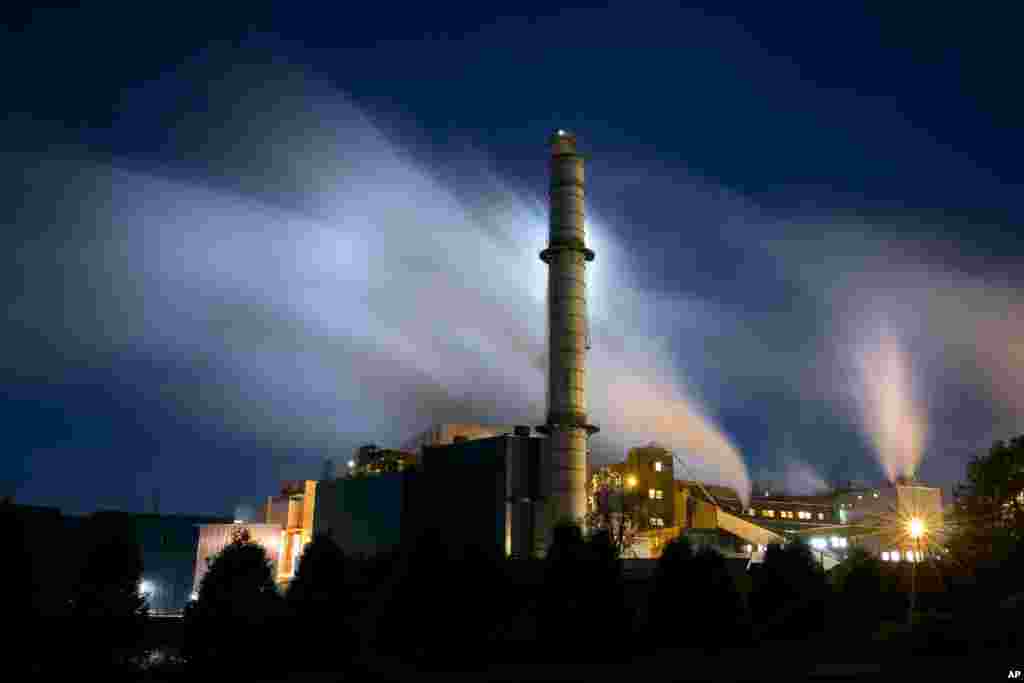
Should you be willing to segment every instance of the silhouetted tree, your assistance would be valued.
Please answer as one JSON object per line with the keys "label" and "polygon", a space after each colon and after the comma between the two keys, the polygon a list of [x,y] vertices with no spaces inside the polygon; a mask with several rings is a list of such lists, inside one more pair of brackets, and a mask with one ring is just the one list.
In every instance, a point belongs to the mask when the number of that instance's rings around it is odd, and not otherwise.
{"label": "silhouetted tree", "polygon": [[834,587],[836,604],[843,615],[842,628],[854,635],[869,636],[874,632],[882,619],[899,617],[905,607],[905,596],[898,588],[895,576],[890,572],[886,572],[880,561],[862,548],[854,548],[846,559],[831,571],[830,576]]}
{"label": "silhouetted tree", "polygon": [[687,538],[677,538],[667,544],[657,564],[650,598],[649,619],[649,632],[653,641],[663,645],[690,646],[712,649],[744,643],[748,636],[749,622],[745,602],[722,555],[713,548],[705,547],[694,554]]}
{"label": "silhouetted tree", "polygon": [[828,590],[824,572],[806,542],[800,539],[795,539],[783,546],[775,544],[769,546],[764,559],[754,576],[751,604],[753,616],[766,637],[782,636],[800,638],[816,633],[823,627]]}
{"label": "silhouetted tree", "polygon": [[[296,626],[305,644],[303,664],[311,669],[325,670],[343,668],[354,650],[351,623],[353,605],[347,574],[347,560],[342,550],[329,536],[317,535],[304,549],[296,574],[289,585],[285,598],[291,613],[301,621]],[[332,624],[328,630],[324,624]]]}
{"label": "silhouetted tree", "polygon": [[679,537],[668,542],[656,564],[649,600],[648,617],[648,625],[649,635],[658,643],[677,642],[682,636],[680,631],[686,615],[690,614],[689,607],[693,594],[692,570],[694,554],[689,540],[684,537]]}
{"label": "silhouetted tree", "polygon": [[404,548],[391,579],[378,594],[374,647],[377,651],[394,654],[417,662],[419,666],[455,668],[473,664],[486,656],[491,635],[503,614],[504,581],[499,558],[481,548],[467,544],[446,542],[438,530],[427,528]]}
{"label": "silhouetted tree", "polygon": [[976,590],[970,592],[970,606],[990,605],[1019,589],[1018,560],[1024,540],[1024,436],[1018,436],[1007,442],[997,440],[985,454],[974,457],[966,467],[966,482],[956,488],[957,501],[949,544],[952,564],[966,576],[975,579]]}
{"label": "silhouetted tree", "polygon": [[142,654],[142,637],[147,615],[146,601],[139,588],[144,574],[141,549],[135,537],[133,525],[127,516],[119,513],[97,513],[88,520],[82,529],[81,546],[83,558],[72,591],[71,612],[78,633],[74,639],[79,651],[78,664],[118,669],[131,668]]}
{"label": "silhouetted tree", "polygon": [[572,655],[588,642],[592,635],[585,625],[601,624],[601,628],[618,637],[631,637],[633,629],[633,615],[625,608],[621,564],[615,549],[615,543],[607,530],[599,530],[589,540],[584,538],[581,528],[576,524],[564,523],[555,527],[545,561],[543,586],[541,586],[537,617],[539,638],[543,646],[549,648],[549,655]]}
{"label": "silhouetted tree", "polygon": [[194,666],[213,669],[229,666],[236,672],[266,671],[285,664],[286,658],[278,656],[277,648],[280,631],[271,621],[286,614],[285,606],[273,580],[271,564],[263,547],[252,542],[247,530],[239,529],[231,543],[209,561],[209,569],[202,579],[197,600],[186,608],[185,654]]}
{"label": "silhouetted tree", "polygon": [[4,538],[6,549],[5,558],[0,564],[0,580],[4,586],[12,587],[8,594],[6,608],[12,619],[17,621],[34,615],[33,593],[31,589],[33,585],[32,556],[28,546],[23,523],[18,516],[14,504],[4,500],[0,505],[0,538]]}

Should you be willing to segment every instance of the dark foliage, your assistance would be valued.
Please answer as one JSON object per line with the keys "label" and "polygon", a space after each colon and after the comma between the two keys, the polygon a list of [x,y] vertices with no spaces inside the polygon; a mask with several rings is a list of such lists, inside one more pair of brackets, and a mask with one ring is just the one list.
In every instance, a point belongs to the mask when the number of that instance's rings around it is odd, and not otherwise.
{"label": "dark foliage", "polygon": [[25,534],[23,524],[16,514],[14,505],[3,501],[0,505],[0,533],[5,540],[6,551],[4,557],[4,561],[0,563],[0,579],[4,586],[21,588],[9,592],[6,602],[6,609],[13,619],[18,620],[34,615],[33,592],[24,588],[33,585],[32,559]]}
{"label": "dark foliage", "polygon": [[824,627],[826,604],[829,590],[823,571],[808,545],[799,539],[794,539],[784,546],[770,545],[763,562],[755,572],[750,603],[753,616],[764,638],[802,639],[817,633]]}
{"label": "dark foliage", "polygon": [[288,658],[279,656],[278,646],[282,626],[274,623],[277,618],[287,614],[285,604],[274,583],[270,563],[264,549],[251,541],[247,533],[241,531],[229,545],[210,561],[209,569],[201,582],[198,599],[185,610],[185,655],[194,667],[208,671],[227,668],[237,672],[270,672],[277,666],[284,666]]}
{"label": "dark foliage", "polygon": [[68,626],[75,631],[74,644],[76,667],[117,671],[131,670],[143,655],[142,637],[147,615],[146,602],[140,591],[143,569],[141,550],[136,540],[131,522],[125,515],[112,513],[98,513],[87,521],[82,531],[81,548],[82,560],[72,591],[70,610],[73,618]]}
{"label": "dark foliage", "polygon": [[505,610],[505,579],[500,559],[475,546],[447,544],[437,530],[426,530],[403,549],[392,577],[378,592],[376,602],[375,635],[371,646],[377,653],[394,655],[417,663],[420,667],[459,668],[481,666],[487,659],[494,631]]}
{"label": "dark foliage", "polygon": [[537,613],[537,633],[541,646],[553,648],[549,654],[578,652],[592,642],[592,631],[585,626],[600,625],[612,634],[629,636],[633,630],[633,616],[625,605],[621,565],[613,540],[605,530],[598,531],[589,540],[585,539],[579,526],[571,524],[560,524],[553,531],[553,539],[545,560],[544,578]]}
{"label": "dark foliage", "polygon": [[868,637],[873,633],[882,619],[899,619],[906,606],[906,594],[901,588],[892,568],[883,567],[882,563],[863,549],[855,548],[844,561],[830,572],[834,588],[834,605],[842,614],[841,628],[854,637]]}
{"label": "dark foliage", "polygon": [[303,666],[311,670],[337,670],[345,667],[354,650],[352,626],[353,604],[346,557],[340,547],[328,536],[316,536],[305,548],[297,571],[288,588],[285,599],[291,614],[300,620],[293,626],[305,644]]}
{"label": "dark foliage", "polygon": [[656,567],[650,598],[648,631],[651,641],[658,644],[683,647],[690,646],[711,649],[746,643],[749,636],[749,620],[744,600],[722,556],[712,548],[704,548],[695,554],[686,538],[679,538],[668,543]]}

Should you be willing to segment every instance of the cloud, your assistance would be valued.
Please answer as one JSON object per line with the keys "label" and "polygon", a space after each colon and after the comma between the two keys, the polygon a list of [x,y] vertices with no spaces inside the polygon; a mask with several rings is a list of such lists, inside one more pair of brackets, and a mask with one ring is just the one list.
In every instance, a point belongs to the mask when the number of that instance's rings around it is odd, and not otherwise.
{"label": "cloud", "polygon": [[[187,83],[203,82],[206,107],[190,109],[168,133],[172,147],[191,151],[170,168],[144,168],[144,164],[43,157],[32,172],[39,199],[17,221],[26,231],[45,226],[39,238],[25,241],[20,251],[20,295],[8,302],[12,318],[20,322],[19,352],[4,359],[13,367],[59,375],[58,356],[90,360],[123,353],[156,357],[182,371],[162,386],[164,405],[198,428],[233,431],[248,440],[300,451],[372,441],[398,444],[436,420],[541,423],[544,413],[545,267],[538,257],[548,234],[543,198],[524,193],[489,169],[485,158],[421,161],[422,151],[397,146],[342,94],[304,72],[265,67],[233,71],[218,78],[186,70]],[[682,374],[666,341],[677,327],[715,329],[715,308],[702,301],[644,291],[625,269],[618,235],[594,212],[588,228],[598,259],[590,274],[593,344],[588,377],[591,419],[602,425],[603,452],[619,460],[626,448],[655,439],[675,449],[705,476],[747,492],[744,461]],[[453,185],[449,164],[476,164],[482,170]]]}

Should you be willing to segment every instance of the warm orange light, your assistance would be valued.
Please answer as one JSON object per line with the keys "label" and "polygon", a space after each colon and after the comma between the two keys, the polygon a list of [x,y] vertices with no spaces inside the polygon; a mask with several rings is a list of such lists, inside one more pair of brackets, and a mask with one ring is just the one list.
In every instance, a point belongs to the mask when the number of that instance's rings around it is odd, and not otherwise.
{"label": "warm orange light", "polygon": [[919,518],[912,518],[908,524],[909,535],[914,539],[917,539],[924,535],[926,531],[924,521]]}
{"label": "warm orange light", "polygon": [[633,475],[631,475],[627,477],[627,486],[631,488],[636,486],[637,484],[637,478]]}

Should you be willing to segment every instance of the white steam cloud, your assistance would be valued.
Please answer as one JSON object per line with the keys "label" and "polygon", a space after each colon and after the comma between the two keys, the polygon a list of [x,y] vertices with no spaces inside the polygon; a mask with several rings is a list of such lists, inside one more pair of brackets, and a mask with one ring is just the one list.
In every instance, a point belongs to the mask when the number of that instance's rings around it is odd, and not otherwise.
{"label": "white steam cloud", "polygon": [[[342,96],[314,79],[241,73],[216,83],[207,112],[187,115],[169,135],[179,147],[200,150],[182,166],[203,167],[200,181],[102,166],[81,167],[76,173],[110,181],[110,194],[99,195],[91,185],[67,196],[89,236],[71,249],[89,286],[69,285],[68,295],[86,300],[72,320],[49,321],[55,335],[67,325],[78,345],[101,354],[125,347],[179,359],[201,388],[200,396],[181,397],[195,417],[281,442],[314,446],[370,440],[396,444],[435,421],[475,421],[538,424],[544,417],[545,265],[537,258],[547,239],[545,200],[517,191],[485,169],[463,183],[443,180],[443,163],[420,162],[393,142]],[[662,300],[635,287],[620,269],[614,232],[591,218],[587,229],[598,258],[589,274],[593,344],[588,381],[590,416],[618,460],[628,447],[655,440],[674,450],[702,476],[749,494],[749,481],[739,452],[687,388],[663,341],[650,341],[669,319],[712,326],[713,309],[689,300]],[[32,301],[25,299],[24,319],[39,318]],[[537,164],[546,163],[543,139],[537,145]]]}

